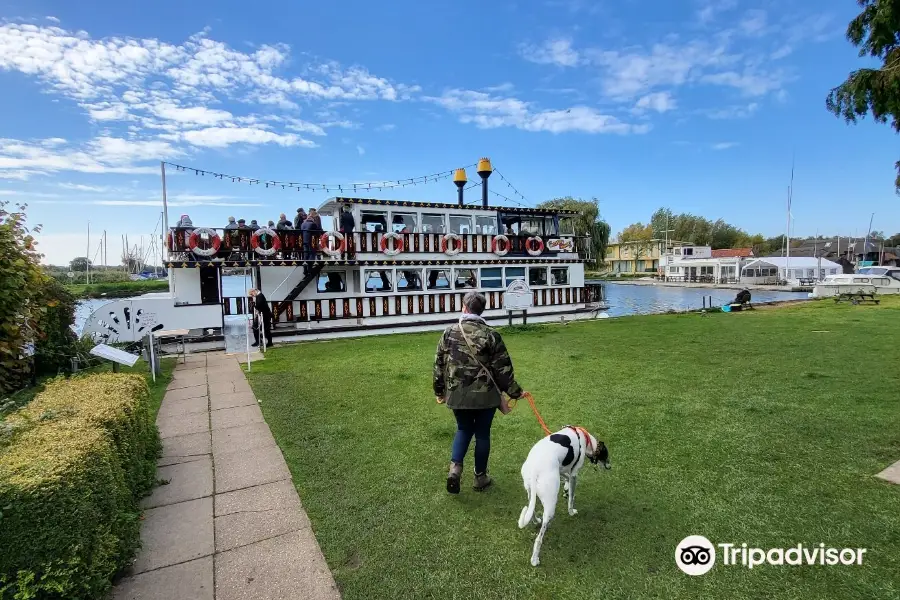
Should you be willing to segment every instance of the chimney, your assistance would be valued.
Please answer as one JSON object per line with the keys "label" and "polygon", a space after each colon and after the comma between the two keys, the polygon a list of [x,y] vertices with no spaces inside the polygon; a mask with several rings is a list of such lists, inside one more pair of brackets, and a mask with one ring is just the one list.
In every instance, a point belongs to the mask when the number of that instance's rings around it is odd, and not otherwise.
{"label": "chimney", "polygon": [[458,204],[461,208],[464,204],[464,188],[467,182],[467,177],[465,168],[460,168],[455,171],[453,180],[458,189]]}
{"label": "chimney", "polygon": [[482,206],[487,209],[488,206],[488,179],[492,173],[493,169],[489,158],[485,157],[479,161],[477,168],[477,174],[482,178]]}

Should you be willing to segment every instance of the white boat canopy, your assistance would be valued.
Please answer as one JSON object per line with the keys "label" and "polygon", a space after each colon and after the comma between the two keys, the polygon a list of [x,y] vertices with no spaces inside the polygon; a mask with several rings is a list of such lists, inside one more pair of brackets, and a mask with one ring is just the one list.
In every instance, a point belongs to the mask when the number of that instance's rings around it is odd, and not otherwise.
{"label": "white boat canopy", "polygon": [[815,257],[778,257],[762,257],[754,260],[742,266],[742,269],[752,269],[770,267],[781,269],[787,268],[794,269],[816,269],[820,268],[825,270],[838,269],[841,273],[842,265],[823,258],[821,260]]}

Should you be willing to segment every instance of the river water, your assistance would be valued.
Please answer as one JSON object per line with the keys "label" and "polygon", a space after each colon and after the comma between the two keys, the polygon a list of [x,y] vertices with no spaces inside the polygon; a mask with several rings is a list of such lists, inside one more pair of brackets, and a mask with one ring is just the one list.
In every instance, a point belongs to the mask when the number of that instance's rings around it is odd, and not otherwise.
{"label": "river water", "polygon": [[[607,313],[612,317],[641,314],[663,313],[671,310],[680,311],[703,308],[703,298],[712,296],[712,306],[720,306],[733,300],[738,290],[689,288],[655,285],[638,285],[605,282],[606,300],[610,307]],[[223,281],[223,297],[242,297],[251,286],[249,279],[242,276],[224,276]],[[760,302],[808,298],[808,293],[762,291],[752,291],[753,302]],[[79,332],[90,315],[96,308],[110,300],[92,299],[79,302],[76,311],[75,327]]]}

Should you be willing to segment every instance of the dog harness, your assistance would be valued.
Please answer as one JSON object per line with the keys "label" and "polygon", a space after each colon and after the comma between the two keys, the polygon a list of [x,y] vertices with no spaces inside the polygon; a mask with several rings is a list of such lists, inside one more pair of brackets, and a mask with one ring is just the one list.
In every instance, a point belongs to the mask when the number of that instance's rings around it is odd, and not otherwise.
{"label": "dog harness", "polygon": [[562,466],[568,466],[572,464],[576,464],[580,458],[580,437],[579,432],[583,433],[585,438],[586,446],[589,450],[592,446],[590,437],[583,428],[571,426],[566,426],[575,432],[576,438],[579,442],[577,451],[572,447],[571,440],[568,436],[560,434],[550,434],[550,440],[566,448],[567,452],[566,456],[563,461]]}

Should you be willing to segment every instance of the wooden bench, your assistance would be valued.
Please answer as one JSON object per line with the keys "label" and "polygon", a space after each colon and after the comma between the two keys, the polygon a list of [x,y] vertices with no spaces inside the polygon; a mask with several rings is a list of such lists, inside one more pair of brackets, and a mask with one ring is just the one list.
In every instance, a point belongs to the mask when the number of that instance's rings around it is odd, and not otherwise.
{"label": "wooden bench", "polygon": [[875,293],[859,292],[844,292],[835,297],[835,303],[838,303],[848,301],[855,305],[867,303],[879,305],[880,300],[875,297]]}

